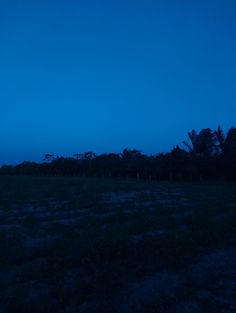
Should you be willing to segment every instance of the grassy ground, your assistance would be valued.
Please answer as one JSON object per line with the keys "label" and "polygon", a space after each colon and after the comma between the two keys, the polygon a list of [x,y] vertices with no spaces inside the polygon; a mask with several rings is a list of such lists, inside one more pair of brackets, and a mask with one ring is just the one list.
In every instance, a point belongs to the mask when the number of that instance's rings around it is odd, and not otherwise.
{"label": "grassy ground", "polygon": [[201,312],[236,312],[235,296],[236,292],[236,252],[235,248],[236,230],[236,184],[218,183],[164,183],[113,180],[109,179],[42,177],[0,177],[0,312],[69,313],[104,313]]}

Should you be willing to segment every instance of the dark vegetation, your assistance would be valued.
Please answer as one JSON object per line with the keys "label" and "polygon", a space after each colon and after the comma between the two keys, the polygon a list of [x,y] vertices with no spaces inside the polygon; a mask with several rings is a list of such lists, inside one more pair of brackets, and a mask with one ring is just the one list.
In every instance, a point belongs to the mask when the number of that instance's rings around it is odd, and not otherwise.
{"label": "dark vegetation", "polygon": [[81,154],[77,154],[73,157],[66,158],[47,154],[43,163],[25,162],[15,166],[9,166],[5,165],[1,167],[0,174],[5,175],[64,175],[83,176],[106,177],[137,178],[153,180],[166,180],[181,181],[204,180],[236,180],[236,128],[231,127],[225,136],[220,126],[215,132],[208,128],[203,129],[198,133],[194,130],[188,133],[189,140],[183,142],[185,148],[175,147],[171,152],[148,156],[143,154],[139,151],[126,149],[120,154],[113,153],[97,155],[92,152],[88,152]]}

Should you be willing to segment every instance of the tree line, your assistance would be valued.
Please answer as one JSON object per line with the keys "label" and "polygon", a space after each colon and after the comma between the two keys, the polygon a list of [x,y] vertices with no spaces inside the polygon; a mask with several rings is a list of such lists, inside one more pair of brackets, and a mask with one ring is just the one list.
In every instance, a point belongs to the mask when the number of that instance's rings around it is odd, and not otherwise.
{"label": "tree line", "polygon": [[225,135],[220,126],[214,131],[209,128],[205,128],[198,132],[194,130],[188,133],[188,139],[184,141],[182,148],[178,145],[169,152],[165,153],[159,153],[155,155],[146,155],[137,150],[126,149],[121,153],[109,153],[97,155],[92,152],[78,153],[71,157],[61,157],[50,154],[46,154],[42,163],[30,162],[24,162],[15,166],[5,165],[0,168],[0,175],[61,175],[106,177],[129,178],[155,180],[191,181],[194,180],[236,180],[236,127],[231,127]]}

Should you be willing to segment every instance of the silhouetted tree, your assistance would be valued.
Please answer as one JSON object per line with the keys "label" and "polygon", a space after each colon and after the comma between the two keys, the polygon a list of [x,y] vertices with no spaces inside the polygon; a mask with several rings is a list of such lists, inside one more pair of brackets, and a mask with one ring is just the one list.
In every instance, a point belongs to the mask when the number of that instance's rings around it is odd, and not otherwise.
{"label": "silhouetted tree", "polygon": [[53,154],[45,154],[44,159],[43,157],[43,161],[50,162],[51,162],[56,159],[56,156]]}
{"label": "silhouetted tree", "polygon": [[205,128],[207,129],[202,129],[199,133],[199,134],[194,130],[188,133],[188,138],[189,136],[190,144],[186,141],[183,142],[184,144],[188,149],[188,151],[198,156],[211,156],[217,154],[218,149],[217,144],[218,139],[215,131],[214,133],[210,128]]}
{"label": "silhouetted tree", "polygon": [[97,155],[92,152],[78,153],[72,157],[67,158],[56,156],[52,154],[46,154],[43,163],[28,162],[24,162],[15,166],[2,166],[0,169],[0,175],[64,175],[121,177],[163,180],[184,180],[225,179],[236,180],[236,128],[231,127],[225,137],[220,125],[214,132],[209,128],[202,129],[198,134],[194,129],[188,133],[188,141],[183,142],[186,149],[182,149],[178,145],[169,152],[150,156],[144,155],[141,151],[133,149],[124,149],[122,153],[112,153]]}
{"label": "silhouetted tree", "polygon": [[219,125],[216,131],[215,130],[215,135],[217,139],[218,143],[218,154],[222,154],[224,150],[225,140],[225,136],[223,131],[221,127]]}
{"label": "silhouetted tree", "polygon": [[236,128],[232,127],[229,130],[225,139],[224,145],[224,149],[223,150],[225,155],[229,157],[234,158],[236,157]]}

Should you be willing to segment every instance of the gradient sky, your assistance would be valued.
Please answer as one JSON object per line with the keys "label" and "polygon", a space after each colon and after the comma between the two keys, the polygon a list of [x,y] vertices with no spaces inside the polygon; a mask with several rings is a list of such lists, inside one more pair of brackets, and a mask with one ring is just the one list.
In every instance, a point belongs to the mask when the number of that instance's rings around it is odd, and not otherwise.
{"label": "gradient sky", "polygon": [[115,1],[83,0],[33,0],[24,1],[0,0],[0,111],[1,115],[0,128],[0,164],[19,162],[25,160],[41,160],[44,153],[53,153],[66,156],[85,151],[94,151],[98,153],[114,151],[118,152],[126,147],[139,149],[146,153],[166,151],[186,138],[187,131],[207,127],[215,128],[219,123],[226,129],[236,123],[236,0],[230,0],[120,0]]}

